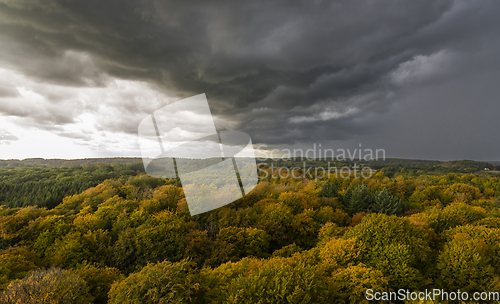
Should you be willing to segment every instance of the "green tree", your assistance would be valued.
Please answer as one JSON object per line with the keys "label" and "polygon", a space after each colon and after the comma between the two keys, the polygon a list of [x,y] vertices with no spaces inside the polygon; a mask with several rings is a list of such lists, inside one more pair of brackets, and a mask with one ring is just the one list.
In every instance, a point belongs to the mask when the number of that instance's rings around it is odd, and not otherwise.
{"label": "green tree", "polygon": [[146,223],[137,228],[136,244],[137,252],[137,261],[141,265],[145,265],[149,262],[157,262],[166,259],[173,261],[178,261],[182,259],[184,253],[185,241],[185,236],[188,228],[184,220],[171,211],[165,210],[152,216],[147,219]]}
{"label": "green tree", "polygon": [[345,207],[349,206],[353,191],[354,190],[350,187],[348,187],[345,191],[342,197],[342,201]]}
{"label": "green tree", "polygon": [[332,238],[321,245],[319,255],[323,263],[322,268],[329,273],[336,272],[339,268],[343,267],[356,265],[360,263],[363,251],[367,251],[363,244],[359,242],[355,239],[344,239]]}
{"label": "green tree", "polygon": [[367,289],[379,291],[388,289],[388,280],[381,271],[359,264],[340,269],[339,271],[334,273],[328,281],[329,297],[330,301],[327,303],[337,303],[341,304],[348,303],[356,304],[363,303],[370,303],[365,297],[365,293]]}
{"label": "green tree", "polygon": [[453,240],[447,243],[444,248],[440,253],[437,263],[437,267],[439,270],[438,285],[452,289],[460,289],[466,291],[474,291],[487,290],[493,280],[495,270],[490,264],[490,260],[486,252],[488,248],[487,244],[481,240],[474,240],[468,236],[460,235],[456,235]]}
{"label": "green tree", "polygon": [[437,266],[439,275],[437,279],[438,285],[453,288],[459,288],[467,291],[478,290],[485,290],[492,287],[500,282],[500,277],[496,271],[500,266],[500,244],[497,243],[500,236],[500,229],[481,226],[466,225],[457,227],[449,230],[443,234],[447,241],[439,254],[437,261]]}
{"label": "green tree", "polygon": [[192,259],[198,266],[202,266],[205,262],[211,255],[213,247],[213,241],[208,235],[207,231],[193,230],[187,234],[185,238],[186,248],[184,253],[184,257]]}
{"label": "green tree", "polygon": [[346,226],[350,219],[349,215],[341,209],[335,209],[330,206],[323,206],[316,212],[315,217],[315,219],[318,223],[323,224],[327,224],[325,223],[331,222],[335,223],[340,226]]}
{"label": "green tree", "polygon": [[421,274],[426,272],[432,265],[428,263],[431,253],[431,249],[429,244],[430,236],[429,229],[414,224],[407,219],[394,216],[389,216],[382,214],[369,214],[363,218],[360,224],[355,226],[345,233],[343,237],[346,239],[354,238],[363,245],[364,250],[361,253],[360,261],[370,267],[380,270],[389,281],[391,288],[419,288],[428,283]]}
{"label": "green tree", "polygon": [[226,227],[220,230],[215,241],[211,259],[206,263],[215,266],[228,261],[237,261],[244,257],[250,256],[259,257],[264,257],[268,255],[269,240],[269,236],[265,231],[255,228]]}
{"label": "green tree", "polygon": [[330,181],[327,181],[327,182],[323,184],[319,192],[318,191],[318,196],[323,197],[332,198],[336,198],[341,199],[341,197],[339,193],[338,192],[336,184]]}
{"label": "green tree", "polygon": [[260,303],[264,304],[281,303],[323,303],[322,280],[316,273],[313,266],[300,263],[296,264],[285,258],[274,258],[267,261],[256,271],[250,271],[249,274],[240,276],[229,284],[225,303]]}
{"label": "green tree", "polygon": [[353,191],[346,208],[350,214],[356,214],[356,213],[368,210],[371,206],[373,202],[373,198],[369,190],[365,184],[361,184]]}
{"label": "green tree", "polygon": [[50,303],[67,304],[91,304],[91,298],[85,281],[75,274],[73,274],[59,268],[51,268],[46,270],[42,269],[37,270],[28,275],[21,280],[12,282],[7,288],[5,292],[0,295],[1,302],[7,304],[21,303],[26,304]]}
{"label": "green tree", "polygon": [[411,219],[417,221],[427,223],[430,227],[434,229],[436,233],[441,233],[447,229],[450,229],[457,226],[471,224],[480,220],[487,216],[487,212],[484,208],[470,205],[463,203],[453,203],[443,208],[443,207],[439,205],[429,208],[423,212],[411,216]]}
{"label": "green tree", "polygon": [[384,186],[383,190],[379,191],[375,196],[374,202],[371,209],[377,213],[383,213],[389,215],[396,214],[400,214],[402,211],[402,204],[400,200],[391,195],[389,191]]}
{"label": "green tree", "polygon": [[104,266],[100,266],[96,264],[92,264],[84,263],[76,269],[72,270],[72,272],[78,275],[86,281],[90,294],[94,299],[93,304],[106,304],[108,301],[108,293],[113,283],[122,279],[122,275],[118,269],[110,267]]}
{"label": "green tree", "polygon": [[23,247],[12,247],[6,250],[0,251],[0,290],[4,290],[8,285],[10,281],[17,279],[21,279],[27,274],[33,270],[37,268],[34,262],[33,262],[35,255],[25,248]]}
{"label": "green tree", "polygon": [[306,212],[301,213],[294,216],[294,220],[291,225],[293,229],[293,240],[300,246],[307,249],[313,248],[317,241],[317,237],[320,226],[320,224],[314,221],[313,216],[309,215],[309,214],[314,212],[311,210],[306,210]]}
{"label": "green tree", "polygon": [[291,243],[293,243],[291,236],[293,232],[291,225],[294,218],[292,210],[286,205],[282,203],[275,203],[267,201],[269,203],[264,208],[261,216],[256,226],[256,228],[266,231],[270,235],[269,246],[271,251],[278,249]]}
{"label": "green tree", "polygon": [[192,301],[193,294],[199,287],[199,283],[196,282],[196,276],[192,273],[192,263],[186,260],[174,263],[167,261],[147,265],[141,271],[132,274],[122,281],[117,282],[113,284],[109,293],[109,304],[142,304],[175,303],[188,303]]}

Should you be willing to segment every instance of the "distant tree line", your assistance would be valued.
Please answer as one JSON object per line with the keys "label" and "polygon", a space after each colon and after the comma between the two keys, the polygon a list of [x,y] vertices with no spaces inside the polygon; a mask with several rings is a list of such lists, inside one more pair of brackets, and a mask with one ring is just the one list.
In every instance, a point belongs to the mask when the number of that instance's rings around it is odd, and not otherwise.
{"label": "distant tree line", "polygon": [[4,205],[8,207],[14,207],[35,206],[52,208],[61,203],[64,197],[79,193],[87,189],[95,186],[107,179],[111,179],[129,176],[133,176],[143,172],[143,167],[141,163],[122,165],[117,164],[111,165],[97,165],[57,168],[22,167],[15,169],[0,169],[0,205]]}

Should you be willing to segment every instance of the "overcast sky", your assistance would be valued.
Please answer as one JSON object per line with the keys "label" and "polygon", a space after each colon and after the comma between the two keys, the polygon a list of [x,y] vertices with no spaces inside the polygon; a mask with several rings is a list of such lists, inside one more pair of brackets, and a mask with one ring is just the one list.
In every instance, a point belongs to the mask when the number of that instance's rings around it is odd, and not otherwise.
{"label": "overcast sky", "polygon": [[205,93],[218,130],[242,131],[248,133],[256,145],[265,144],[267,148],[309,148],[315,143],[334,149],[353,149],[362,144],[363,148],[385,149],[387,157],[451,160],[459,159],[500,160],[500,22],[498,1],[237,1],[114,1],[0,0],[0,158],[72,158],[140,155],[136,139],[139,122],[150,113],[177,100]]}

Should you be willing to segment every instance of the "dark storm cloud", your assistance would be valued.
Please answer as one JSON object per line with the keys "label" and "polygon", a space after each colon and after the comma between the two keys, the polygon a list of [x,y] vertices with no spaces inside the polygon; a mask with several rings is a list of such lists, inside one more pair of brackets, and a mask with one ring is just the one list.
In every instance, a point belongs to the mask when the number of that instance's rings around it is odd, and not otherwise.
{"label": "dark storm cloud", "polygon": [[[334,1],[252,1],[242,2],[220,1],[199,3],[192,1],[25,1],[5,1],[0,4],[0,59],[4,66],[14,68],[35,79],[67,86],[106,86],[110,77],[145,81],[180,98],[206,93],[219,129],[235,129],[248,132],[256,142],[275,143],[296,143],[321,140],[344,140],[372,132],[381,122],[375,118],[389,112],[407,92],[412,92],[413,98],[418,101],[420,92],[430,85],[496,66],[500,23],[495,14],[500,6],[499,2],[435,1]],[[127,115],[135,120],[141,106],[135,103],[128,103],[113,129],[131,132],[136,128],[127,123]]]}

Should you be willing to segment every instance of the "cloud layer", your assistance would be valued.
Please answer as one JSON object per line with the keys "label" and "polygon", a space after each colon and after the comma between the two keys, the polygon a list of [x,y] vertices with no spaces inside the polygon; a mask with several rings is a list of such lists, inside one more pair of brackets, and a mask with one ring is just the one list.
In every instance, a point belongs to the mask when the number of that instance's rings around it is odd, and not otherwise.
{"label": "cloud layer", "polygon": [[[73,139],[83,145],[97,145],[98,133],[135,134],[139,121],[147,114],[172,101],[206,92],[218,130],[235,130],[247,132],[257,144],[306,146],[312,143],[354,145],[361,141],[384,147],[391,156],[427,158],[460,158],[493,159],[500,151],[499,140],[487,132],[498,126],[491,114],[498,109],[498,88],[487,79],[499,77],[500,20],[495,16],[500,7],[499,2],[434,1],[395,2],[391,1],[309,2],[263,1],[238,3],[219,1],[202,4],[192,1],[58,1],[0,1],[0,112],[17,126],[48,130],[61,137]],[[462,152],[449,146],[461,146]]]}

